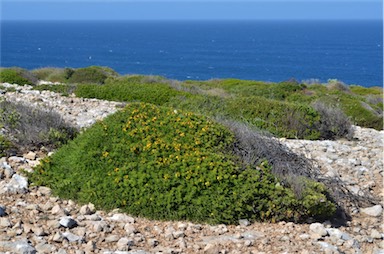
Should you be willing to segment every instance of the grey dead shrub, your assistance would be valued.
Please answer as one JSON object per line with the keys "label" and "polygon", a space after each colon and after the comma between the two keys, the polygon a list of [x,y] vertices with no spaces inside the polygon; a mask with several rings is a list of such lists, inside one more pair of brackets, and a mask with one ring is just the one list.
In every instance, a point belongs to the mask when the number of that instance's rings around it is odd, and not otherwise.
{"label": "grey dead shrub", "polygon": [[283,181],[283,183],[293,188],[297,196],[302,196],[301,191],[304,189],[305,185],[303,178],[316,179],[319,174],[319,170],[313,166],[311,161],[302,156],[300,156],[290,150],[290,149],[268,134],[258,130],[252,129],[245,124],[226,120],[227,121],[220,121],[229,128],[235,134],[236,142],[233,147],[233,150],[235,154],[240,156],[243,162],[248,165],[257,165],[266,160],[272,167],[272,172]]}
{"label": "grey dead shrub", "polygon": [[336,79],[329,79],[327,84],[327,88],[330,90],[335,90],[344,92],[349,93],[351,92],[349,86],[343,82]]}
{"label": "grey dead shrub", "polygon": [[58,113],[50,109],[46,109],[38,108],[18,102],[4,100],[0,102],[0,122],[6,133],[11,139],[15,145],[22,149],[30,149],[33,147],[40,147],[44,146],[48,148],[54,148],[63,144],[74,137],[77,133],[77,129],[68,124]]}
{"label": "grey dead shrub", "polygon": [[320,116],[320,120],[316,123],[316,127],[320,132],[322,139],[332,139],[343,138],[352,139],[353,135],[353,130],[351,122],[348,117],[344,114],[342,110],[337,107],[333,105],[326,104],[320,101],[316,101],[311,106],[318,112]]}
{"label": "grey dead shrub", "polygon": [[275,138],[264,132],[252,128],[246,124],[222,119],[216,119],[234,132],[236,142],[233,146],[233,150],[234,154],[239,156],[244,164],[256,166],[262,162],[267,160],[272,167],[273,174],[277,176],[283,184],[292,188],[296,196],[300,198],[306,186],[304,179],[310,179],[324,184],[327,188],[331,198],[338,206],[338,212],[340,217],[344,219],[348,216],[348,212],[347,205],[352,204],[359,207],[371,204],[378,204],[379,200],[367,192],[357,194],[353,193],[348,189],[346,184],[338,177],[330,177],[325,175],[320,171],[320,167],[312,160],[305,157],[304,155],[295,153]]}

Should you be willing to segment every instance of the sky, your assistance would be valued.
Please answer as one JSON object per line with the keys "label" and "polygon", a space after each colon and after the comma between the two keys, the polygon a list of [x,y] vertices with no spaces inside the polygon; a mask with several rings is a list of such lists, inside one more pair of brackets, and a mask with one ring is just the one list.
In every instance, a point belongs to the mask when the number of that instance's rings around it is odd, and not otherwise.
{"label": "sky", "polygon": [[204,0],[134,0],[11,0],[0,0],[0,20],[271,20],[320,20],[344,20],[383,19],[383,0]]}

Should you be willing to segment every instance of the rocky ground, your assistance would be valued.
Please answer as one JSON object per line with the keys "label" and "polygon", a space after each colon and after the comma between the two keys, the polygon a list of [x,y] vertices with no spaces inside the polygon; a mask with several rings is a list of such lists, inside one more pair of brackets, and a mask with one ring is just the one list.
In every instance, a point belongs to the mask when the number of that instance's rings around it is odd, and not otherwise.
{"label": "rocky ground", "polygon": [[[384,253],[383,200],[383,131],[355,127],[355,139],[351,141],[344,140],[330,141],[280,140],[294,151],[314,160],[322,172],[333,177],[339,177],[353,193],[364,195],[368,193],[382,201],[378,204],[362,207],[348,205],[352,218],[346,225],[337,228],[329,222],[319,223],[296,224],[291,222],[269,223],[250,223],[246,220],[241,220],[237,226],[195,224],[182,221],[156,221],[134,217],[114,211],[110,212],[95,210],[92,204],[80,205],[70,200],[63,200],[53,196],[49,188],[28,186],[27,179],[21,175],[21,170],[31,170],[46,154],[40,151],[31,151],[19,157],[0,158],[0,253],[159,253],[376,253]],[[17,92],[7,92],[0,95],[10,100],[52,108],[61,114],[64,118],[80,127],[86,127],[124,106],[120,103],[70,97],[64,97],[48,91],[39,92],[27,87],[7,85]]]}

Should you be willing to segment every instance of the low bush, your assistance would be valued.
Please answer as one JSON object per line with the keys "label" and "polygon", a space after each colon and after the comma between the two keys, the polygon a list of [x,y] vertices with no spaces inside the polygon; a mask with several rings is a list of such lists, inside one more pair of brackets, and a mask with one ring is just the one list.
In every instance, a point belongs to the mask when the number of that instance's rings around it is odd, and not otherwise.
{"label": "low bush", "polygon": [[79,85],[75,91],[76,96],[80,97],[95,98],[99,99],[116,101],[135,102],[145,102],[154,104],[158,105],[162,105],[168,102],[171,98],[181,93],[171,88],[167,84],[161,83],[143,83],[136,78],[131,77],[129,78],[123,78],[114,80],[114,82],[108,83],[104,86],[92,85]]}
{"label": "low bush", "polygon": [[315,123],[316,129],[320,131],[321,139],[333,139],[342,138],[353,139],[353,129],[350,121],[348,117],[343,113],[341,109],[338,108],[333,105],[327,105],[319,101],[317,101],[312,105],[315,110],[319,113],[320,117],[319,121]]}
{"label": "low bush", "polygon": [[3,125],[6,131],[7,135],[11,136],[14,144],[21,148],[41,147],[42,146],[54,148],[59,146],[65,143],[76,135],[77,131],[63,120],[59,114],[51,110],[41,109],[23,104],[5,100],[5,101],[0,102],[0,124]]}
{"label": "low bush", "polygon": [[119,208],[128,213],[155,219],[178,220],[186,220],[211,223],[237,223],[238,219],[277,221],[282,220],[301,220],[311,216],[329,217],[335,212],[335,205],[327,199],[324,185],[305,179],[306,183],[301,197],[296,197],[293,190],[283,186],[271,172],[269,164],[264,160],[257,168],[250,166],[241,167],[241,158],[233,154],[232,149],[235,141],[233,133],[223,126],[198,115],[165,107],[158,107],[150,104],[132,103],[122,110],[93,125],[50,157],[45,159],[30,176],[30,180],[38,185],[47,185],[59,196],[76,200],[82,203],[92,202],[99,208],[110,209]]}
{"label": "low bush", "polygon": [[65,83],[69,80],[67,80],[67,76],[64,68],[53,68],[47,67],[45,68],[41,68],[30,71],[40,80],[55,82]]}
{"label": "low bush", "polygon": [[312,108],[303,104],[290,103],[267,99],[266,98],[253,96],[255,97],[241,97],[228,100],[226,110],[233,119],[247,123],[261,129],[266,130],[279,137],[293,138],[316,139],[320,138],[320,132],[315,128],[315,124],[319,119],[319,114]]}
{"label": "low bush", "polygon": [[327,89],[332,90],[340,91],[348,93],[350,92],[350,89],[348,85],[347,85],[343,82],[336,79],[329,79],[327,85],[326,83]]}
{"label": "low bush", "polygon": [[107,79],[107,78],[117,76],[118,74],[113,70],[107,67],[91,66],[90,67],[74,69],[66,69],[65,71],[68,82],[72,83],[87,84],[100,84],[98,85],[104,84]]}
{"label": "low bush", "polygon": [[20,68],[1,68],[0,71],[0,83],[6,83],[22,85],[32,85],[36,84],[37,80],[37,78],[27,70]]}

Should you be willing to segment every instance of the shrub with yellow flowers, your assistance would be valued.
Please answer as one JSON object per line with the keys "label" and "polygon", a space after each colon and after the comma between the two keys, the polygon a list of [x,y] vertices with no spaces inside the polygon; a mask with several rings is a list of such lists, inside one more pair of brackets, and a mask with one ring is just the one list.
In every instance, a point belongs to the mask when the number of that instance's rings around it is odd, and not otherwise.
{"label": "shrub with yellow flowers", "polygon": [[336,210],[334,204],[327,200],[324,186],[316,183],[306,185],[309,189],[303,197],[297,198],[292,190],[279,184],[279,180],[271,173],[268,163],[263,163],[258,169],[242,165],[241,159],[235,156],[231,149],[234,142],[234,135],[227,128],[204,117],[191,113],[143,103],[131,103],[120,111],[97,123],[68,144],[62,147],[47,160],[43,161],[29,178],[36,184],[48,185],[59,196],[76,200],[82,203],[93,202],[98,208],[109,209],[120,208],[125,212],[154,219],[173,220],[185,220],[212,223],[235,223],[240,219],[277,221],[282,219],[299,220],[312,216],[328,217]]}

